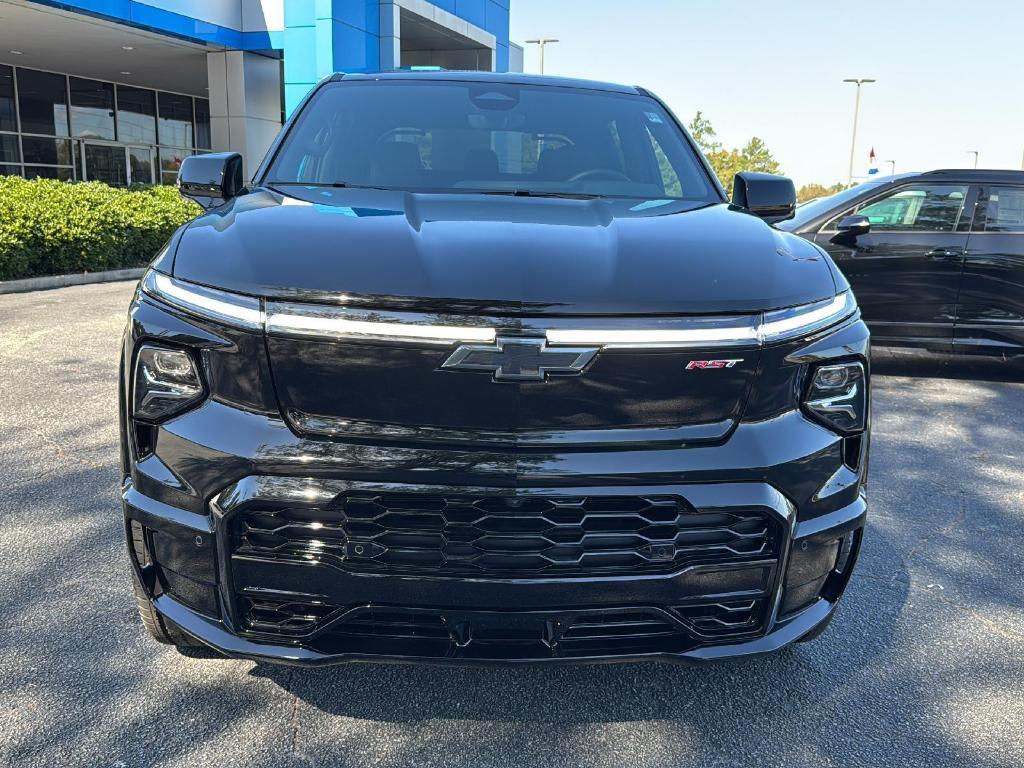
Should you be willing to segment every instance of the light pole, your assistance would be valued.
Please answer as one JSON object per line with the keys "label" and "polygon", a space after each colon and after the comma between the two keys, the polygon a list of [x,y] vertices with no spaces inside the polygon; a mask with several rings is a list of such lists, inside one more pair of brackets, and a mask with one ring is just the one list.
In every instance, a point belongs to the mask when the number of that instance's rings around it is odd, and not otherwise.
{"label": "light pole", "polygon": [[877,82],[875,79],[865,78],[849,78],[842,81],[856,84],[855,110],[853,120],[853,126],[849,164],[848,177],[848,186],[852,185],[853,168],[854,162],[859,111],[861,84]]}
{"label": "light pole", "polygon": [[893,177],[895,176],[895,161],[893,160],[888,160],[883,162],[890,165],[891,169],[890,176]]}
{"label": "light pole", "polygon": [[975,150],[967,150],[965,153],[974,155],[974,166],[975,170],[978,167],[979,151]]}
{"label": "light pole", "polygon": [[545,46],[550,43],[557,43],[561,40],[548,38],[541,38],[539,39],[530,40],[524,41],[528,44],[535,44],[539,46],[540,54],[540,74],[544,74],[545,70]]}

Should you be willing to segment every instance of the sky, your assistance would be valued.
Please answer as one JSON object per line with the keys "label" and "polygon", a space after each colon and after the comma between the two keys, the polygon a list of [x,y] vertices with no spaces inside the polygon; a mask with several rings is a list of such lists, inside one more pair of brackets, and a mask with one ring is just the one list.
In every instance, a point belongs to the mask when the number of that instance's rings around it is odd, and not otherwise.
{"label": "sky", "polygon": [[[518,43],[540,37],[561,39],[546,48],[546,73],[641,85],[659,95],[685,124],[701,109],[726,147],[741,146],[752,136],[760,136],[796,184],[845,182],[848,172],[855,90],[844,78],[875,78],[877,82],[863,85],[853,176],[866,175],[870,149],[875,148],[881,174],[889,171],[887,160],[895,160],[896,172],[972,167],[977,149],[980,167],[1021,169],[1024,158],[1024,0],[930,0],[861,0],[854,4],[825,0],[730,0],[511,0],[511,39]],[[525,71],[539,72],[538,47],[526,46]]]}

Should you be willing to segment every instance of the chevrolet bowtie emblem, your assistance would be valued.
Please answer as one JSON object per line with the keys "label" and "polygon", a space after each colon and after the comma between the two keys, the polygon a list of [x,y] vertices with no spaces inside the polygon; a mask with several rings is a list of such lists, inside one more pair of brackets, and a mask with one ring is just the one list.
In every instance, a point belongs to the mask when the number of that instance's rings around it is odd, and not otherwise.
{"label": "chevrolet bowtie emblem", "polygon": [[495,382],[531,382],[544,381],[550,375],[578,375],[598,352],[598,348],[562,347],[549,347],[544,338],[498,337],[493,344],[460,345],[442,365],[442,370],[481,371],[491,372]]}

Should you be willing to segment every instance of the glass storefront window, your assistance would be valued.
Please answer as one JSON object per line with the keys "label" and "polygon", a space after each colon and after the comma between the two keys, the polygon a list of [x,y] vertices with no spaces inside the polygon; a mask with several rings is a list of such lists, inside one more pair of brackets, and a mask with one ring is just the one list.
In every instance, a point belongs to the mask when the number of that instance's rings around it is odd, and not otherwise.
{"label": "glass storefront window", "polygon": [[180,147],[193,147],[193,102],[191,97],[171,93],[159,92],[158,105],[159,126],[158,131],[159,144]]}
{"label": "glass storefront window", "polygon": [[70,180],[98,180],[117,185],[132,183],[174,184],[183,159],[197,151],[209,151],[212,147],[210,104],[208,99],[109,82],[0,64],[0,176],[9,174]]}
{"label": "glass storefront window", "polygon": [[120,141],[127,143],[156,144],[156,95],[155,91],[127,86],[117,85],[117,128]]}
{"label": "glass storefront window", "polygon": [[69,77],[69,82],[71,106],[70,113],[72,135],[76,137],[111,140],[115,139],[114,112],[114,85],[109,83],[73,77]]}
{"label": "glass storefront window", "polygon": [[147,147],[132,147],[128,149],[128,157],[132,184],[150,184],[154,183],[153,173],[154,174],[153,150]]}
{"label": "glass storefront window", "polygon": [[0,65],[0,131],[16,131],[17,127],[15,111],[15,106],[13,68],[9,66]]}
{"label": "glass storefront window", "polygon": [[72,165],[71,142],[66,139],[58,139],[22,136],[22,147],[25,163],[53,165]]}
{"label": "glass storefront window", "polygon": [[25,165],[25,177],[29,179],[38,178],[56,179],[64,181],[73,181],[73,168],[62,168],[43,166],[37,166]]}
{"label": "glass storefront window", "polygon": [[196,140],[195,147],[202,149],[210,149],[212,145],[211,140],[210,113],[209,100],[196,98],[195,101],[195,126]]}
{"label": "glass storefront window", "polygon": [[21,159],[18,140],[18,136],[11,134],[0,134],[0,163],[19,163]]}
{"label": "glass storefront window", "polygon": [[185,157],[193,154],[190,150],[162,147],[159,150],[159,157],[161,173],[161,184],[172,184],[176,183],[177,173]]}
{"label": "glass storefront window", "polygon": [[22,132],[60,136],[68,136],[68,125],[66,79],[63,75],[26,69],[18,68],[17,73],[19,111]]}

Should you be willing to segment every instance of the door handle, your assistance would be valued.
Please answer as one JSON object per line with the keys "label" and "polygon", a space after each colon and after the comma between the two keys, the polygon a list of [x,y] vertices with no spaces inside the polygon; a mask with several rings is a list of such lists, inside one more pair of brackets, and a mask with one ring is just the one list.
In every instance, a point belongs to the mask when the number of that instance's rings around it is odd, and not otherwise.
{"label": "door handle", "polygon": [[937,260],[958,259],[963,256],[963,252],[958,249],[936,248],[925,254],[926,258]]}

